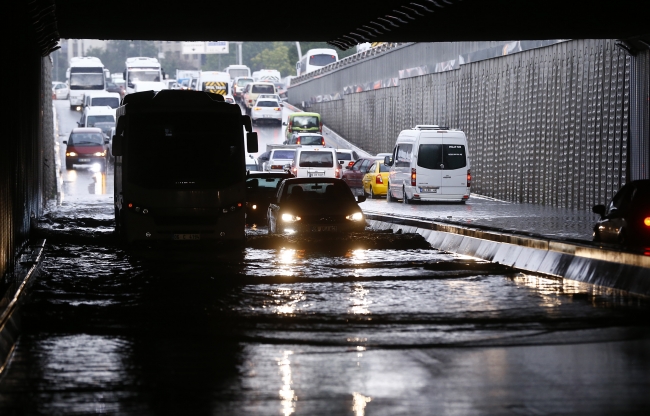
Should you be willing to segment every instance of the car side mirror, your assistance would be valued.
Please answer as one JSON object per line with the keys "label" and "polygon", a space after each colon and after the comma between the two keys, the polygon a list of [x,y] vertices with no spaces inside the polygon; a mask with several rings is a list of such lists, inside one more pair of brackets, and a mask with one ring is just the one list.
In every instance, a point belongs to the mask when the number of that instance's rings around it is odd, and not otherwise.
{"label": "car side mirror", "polygon": [[248,132],[246,136],[246,140],[247,150],[250,153],[257,153],[258,151],[258,133],[256,132]]}
{"label": "car side mirror", "polygon": [[109,144],[109,140],[107,139],[105,139],[104,142],[104,144]]}
{"label": "car side mirror", "polygon": [[362,195],[358,195],[360,196],[357,196],[357,201],[358,203],[362,203],[362,202],[366,201],[366,196]]}
{"label": "car side mirror", "polygon": [[114,156],[123,156],[123,136],[114,135],[112,140],[111,153]]}
{"label": "car side mirror", "polygon": [[81,124],[82,123],[78,122],[76,123],[78,127],[81,127]]}
{"label": "car side mirror", "polygon": [[283,170],[286,172],[290,172],[291,170],[291,166],[290,164],[286,164],[283,166]]}
{"label": "car side mirror", "polygon": [[347,165],[345,167],[346,170],[350,170],[351,168],[351,166]]}
{"label": "car side mirror", "polygon": [[606,211],[606,207],[603,205],[596,205],[592,207],[592,212],[598,214],[602,217],[605,215]]}
{"label": "car side mirror", "polygon": [[66,145],[67,145],[68,141],[67,143],[67,140],[62,141],[62,143]]}
{"label": "car side mirror", "polygon": [[287,126],[287,122],[283,122],[282,124],[283,126]]}
{"label": "car side mirror", "polygon": [[385,156],[384,159],[384,165],[388,166],[392,166],[393,163],[392,158],[391,156]]}

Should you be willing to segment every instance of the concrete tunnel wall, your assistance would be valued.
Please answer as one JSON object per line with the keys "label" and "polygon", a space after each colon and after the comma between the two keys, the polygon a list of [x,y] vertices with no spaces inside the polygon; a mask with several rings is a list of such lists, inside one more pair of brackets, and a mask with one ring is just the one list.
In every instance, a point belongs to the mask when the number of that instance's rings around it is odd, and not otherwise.
{"label": "concrete tunnel wall", "polygon": [[42,57],[32,26],[29,22],[27,12],[22,3],[11,2],[6,14],[12,17],[13,32],[5,44],[5,57],[11,57],[11,63],[5,62],[6,67],[11,69],[4,76],[5,105],[2,112],[4,132],[0,148],[0,291],[13,283],[17,254],[28,242],[32,222],[42,214],[46,202],[55,195],[55,177],[53,137],[53,123],[51,93],[51,81],[52,63],[49,57]]}
{"label": "concrete tunnel wall", "polygon": [[[630,179],[647,177],[648,133],[644,130],[635,137],[635,159],[630,164],[630,107],[631,73],[635,75],[635,114],[647,124],[647,94],[636,85],[645,85],[640,70],[631,71],[631,57],[612,40],[573,40],[501,57],[463,64],[452,70],[399,79],[396,86],[357,93],[339,94],[332,101],[310,102],[309,111],[321,112],[325,124],[349,141],[373,154],[391,151],[399,132],[419,124],[437,124],[464,130],[468,136],[472,166],[472,190],[476,193],[513,202],[537,203],[551,206],[584,209],[607,201]],[[334,95],[346,67],[309,79],[289,88],[289,101],[294,104],[312,100],[313,91]],[[374,65],[382,65],[382,60],[398,61],[404,48],[374,58]],[[422,56],[422,63],[435,62],[435,57]],[[639,57],[648,55],[646,50]]]}

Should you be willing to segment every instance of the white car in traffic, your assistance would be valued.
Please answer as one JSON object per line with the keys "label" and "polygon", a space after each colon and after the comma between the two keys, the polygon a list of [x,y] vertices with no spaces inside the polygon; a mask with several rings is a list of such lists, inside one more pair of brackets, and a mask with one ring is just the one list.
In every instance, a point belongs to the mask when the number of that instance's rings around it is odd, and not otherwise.
{"label": "white car in traffic", "polygon": [[53,98],[57,100],[63,100],[68,99],[69,95],[69,90],[68,85],[62,82],[53,82],[52,90],[53,92]]}
{"label": "white car in traffic", "polygon": [[282,124],[282,109],[283,105],[275,99],[264,98],[260,98],[251,109],[251,117],[253,124],[256,124],[263,121],[273,123]]}

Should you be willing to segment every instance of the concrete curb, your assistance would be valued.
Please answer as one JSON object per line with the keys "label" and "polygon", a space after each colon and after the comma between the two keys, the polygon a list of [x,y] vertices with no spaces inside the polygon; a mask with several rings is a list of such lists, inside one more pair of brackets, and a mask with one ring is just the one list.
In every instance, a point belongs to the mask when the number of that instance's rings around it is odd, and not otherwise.
{"label": "concrete curb", "polygon": [[577,243],[557,241],[541,237],[532,237],[423,220],[411,219],[379,214],[366,214],[368,224],[372,229],[379,230],[391,229],[395,231],[401,229],[403,233],[420,233],[433,247],[445,251],[482,259],[492,262],[507,265],[521,270],[569,279],[598,286],[620,290],[644,296],[650,296],[650,256],[616,251]]}
{"label": "concrete curb", "polygon": [[27,296],[27,292],[30,285],[39,273],[43,250],[45,244],[45,240],[38,240],[35,244],[29,245],[21,254],[12,279],[9,280],[5,291],[0,299],[0,376],[6,367],[13,351],[16,343],[20,334],[20,312],[19,307],[24,303]]}

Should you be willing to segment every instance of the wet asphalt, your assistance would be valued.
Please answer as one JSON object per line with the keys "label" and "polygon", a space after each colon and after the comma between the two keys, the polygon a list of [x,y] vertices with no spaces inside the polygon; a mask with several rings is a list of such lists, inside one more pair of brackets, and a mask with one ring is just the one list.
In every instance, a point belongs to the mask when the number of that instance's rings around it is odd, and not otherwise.
{"label": "wet asphalt", "polygon": [[[126,250],[113,237],[112,171],[99,178],[91,170],[79,169],[74,180],[69,180],[63,200],[41,219],[37,237],[48,238],[41,276],[32,286],[30,303],[24,308],[25,329],[7,369],[0,377],[0,415],[80,414],[169,415],[377,415],[648,414],[650,406],[650,310],[648,300],[565,280],[528,275],[509,268],[434,250],[418,235],[366,232],[339,237],[267,237],[264,226],[249,228],[245,248]],[[481,200],[462,206],[424,206],[429,215],[469,215],[473,221],[489,218],[490,205],[508,211],[499,201]],[[279,127],[259,128],[263,141],[275,141]],[[72,118],[63,102],[56,102],[63,125]],[[365,205],[379,211],[385,199]],[[395,209],[415,209],[397,204]]]}

